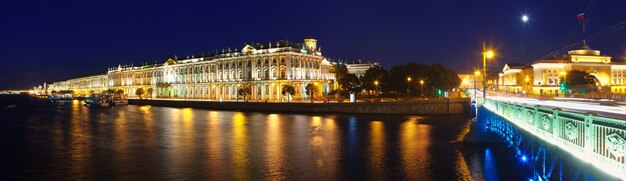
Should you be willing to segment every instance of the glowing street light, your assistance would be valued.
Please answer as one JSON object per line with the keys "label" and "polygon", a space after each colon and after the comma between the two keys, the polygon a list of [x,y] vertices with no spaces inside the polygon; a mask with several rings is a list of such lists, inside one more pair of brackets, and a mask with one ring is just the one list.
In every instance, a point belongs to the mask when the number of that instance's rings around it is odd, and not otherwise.
{"label": "glowing street light", "polygon": [[411,96],[410,95],[410,87],[411,77],[407,77],[407,97]]}
{"label": "glowing street light", "polygon": [[378,87],[379,82],[377,80],[375,81],[374,82],[376,90],[376,96],[379,96],[379,92]]}
{"label": "glowing street light", "polygon": [[421,87],[421,97],[424,97],[424,86],[423,88],[424,84],[424,80],[420,80],[419,82]]}
{"label": "glowing street light", "polygon": [[486,52],[486,56],[489,60],[490,59],[494,57],[494,52],[490,50]]}

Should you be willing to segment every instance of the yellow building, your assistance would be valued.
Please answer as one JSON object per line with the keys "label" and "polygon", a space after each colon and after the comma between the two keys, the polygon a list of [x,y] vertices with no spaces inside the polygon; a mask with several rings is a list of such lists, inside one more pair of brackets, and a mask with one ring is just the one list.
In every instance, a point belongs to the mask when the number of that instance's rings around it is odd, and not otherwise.
{"label": "yellow building", "polygon": [[108,81],[106,73],[105,74],[97,75],[81,77],[62,81],[58,81],[51,84],[46,84],[45,94],[49,94],[53,91],[63,91],[68,90],[73,91],[74,96],[84,96],[88,95],[92,93],[100,93],[108,89]]}
{"label": "yellow building", "polygon": [[108,71],[108,86],[112,89],[121,89],[131,97],[135,96],[135,91],[140,88],[152,93],[151,97],[168,98],[192,98],[216,100],[238,99],[238,89],[243,88],[250,89],[249,99],[278,101],[284,98],[281,92],[284,85],[294,85],[296,94],[291,97],[297,99],[308,98],[305,87],[308,83],[316,86],[318,90],[317,95],[324,95],[331,91],[334,83],[334,75],[331,71],[332,65],[322,55],[316,44],[316,39],[305,39],[303,44],[296,43],[282,42],[275,45],[248,44],[239,51],[224,51],[220,54],[215,54],[208,56],[183,59],[168,59],[165,63],[157,65],[135,66],[119,66]]}
{"label": "yellow building", "polygon": [[524,94],[532,92],[533,85],[531,82],[533,75],[533,67],[521,64],[505,64],[505,65],[501,73],[499,73],[499,90],[510,93],[516,93]]}
{"label": "yellow building", "polygon": [[560,58],[545,59],[536,61],[530,66],[525,66],[521,67],[505,65],[501,74],[500,72],[500,90],[505,91],[510,91],[514,90],[530,92],[540,95],[555,95],[562,92],[557,92],[559,89],[559,84],[566,76],[567,72],[574,70],[578,70],[586,72],[596,77],[598,81],[597,85],[599,90],[608,92],[609,91],[614,94],[626,94],[626,83],[624,75],[626,71],[626,62],[612,62],[610,56],[602,55],[599,50],[594,50],[584,45],[577,49],[568,51],[568,54]]}
{"label": "yellow building", "polygon": [[184,59],[172,58],[160,64],[137,66],[120,65],[114,68],[110,68],[106,74],[76,78],[43,85],[35,88],[47,95],[55,91],[73,91],[75,96],[84,96],[93,93],[100,93],[109,89],[116,90],[121,90],[130,97],[137,97],[135,93],[138,89],[142,89],[150,97],[222,100],[233,100],[243,97],[238,95],[240,89],[248,89],[247,99],[277,101],[286,100],[282,93],[282,89],[284,85],[294,86],[295,92],[291,99],[306,99],[310,97],[306,90],[308,84],[314,85],[317,89],[316,96],[326,95],[336,87],[335,77],[332,64],[323,57],[315,39],[308,38],[302,43],[294,43],[283,41],[273,44],[264,45],[260,44],[247,44],[240,51],[228,49],[221,52],[199,57],[188,57]]}

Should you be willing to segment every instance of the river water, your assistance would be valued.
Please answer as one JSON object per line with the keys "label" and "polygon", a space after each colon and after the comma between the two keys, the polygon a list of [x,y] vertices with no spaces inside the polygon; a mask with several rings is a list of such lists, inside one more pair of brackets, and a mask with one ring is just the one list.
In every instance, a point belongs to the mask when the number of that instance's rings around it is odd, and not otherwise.
{"label": "river water", "polygon": [[200,109],[144,106],[131,106],[96,109],[85,107],[78,100],[57,103],[14,96],[3,96],[0,111],[0,140],[2,144],[2,180],[24,179],[29,180],[93,180],[248,180],[460,180],[520,180],[527,177],[514,166],[516,161],[510,155],[511,151],[504,146],[492,145],[488,146],[454,143],[466,130],[469,118],[461,116],[445,116],[431,117],[409,116],[321,114],[319,115],[204,110]]}

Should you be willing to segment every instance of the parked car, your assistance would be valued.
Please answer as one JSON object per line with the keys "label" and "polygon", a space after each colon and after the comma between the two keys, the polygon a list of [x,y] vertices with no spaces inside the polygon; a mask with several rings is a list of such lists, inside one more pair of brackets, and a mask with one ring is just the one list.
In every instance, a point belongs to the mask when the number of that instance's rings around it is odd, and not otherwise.
{"label": "parked car", "polygon": [[397,99],[389,98],[383,98],[382,97],[381,102],[395,102],[396,100]]}

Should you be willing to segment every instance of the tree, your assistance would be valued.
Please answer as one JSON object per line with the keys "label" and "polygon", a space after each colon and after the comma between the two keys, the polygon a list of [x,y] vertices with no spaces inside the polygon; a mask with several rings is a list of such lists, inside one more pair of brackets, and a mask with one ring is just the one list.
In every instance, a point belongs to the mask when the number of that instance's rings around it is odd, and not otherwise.
{"label": "tree", "polygon": [[105,93],[110,94],[110,95],[115,94],[116,91],[112,89],[107,89],[105,92]]}
{"label": "tree", "polygon": [[283,96],[287,96],[288,103],[289,101],[290,103],[290,98],[295,92],[295,87],[292,85],[284,85],[283,84],[281,93]]}
{"label": "tree", "polygon": [[72,90],[61,90],[56,93],[65,94],[72,94],[75,92]]}
{"label": "tree", "polygon": [[356,93],[361,92],[362,88],[362,83],[359,79],[355,74],[347,74],[345,78],[344,79],[344,87],[351,93]]}
{"label": "tree", "polygon": [[[424,91],[430,91],[432,94],[438,90],[446,90],[458,87],[460,85],[461,81],[456,72],[443,66],[442,64],[425,65],[413,63],[406,64],[403,64],[392,67],[389,72],[388,89],[400,92],[409,88],[409,91],[421,92],[421,87],[418,81],[423,80],[427,82],[424,86]],[[407,82],[408,77],[412,78],[412,82]]]}
{"label": "tree", "polygon": [[[379,91],[375,88],[381,89],[380,88],[387,83],[387,81],[389,74],[383,67],[377,65],[370,68],[366,71],[364,76],[360,79],[363,85],[362,87],[368,90],[372,90]],[[378,86],[374,85],[376,80],[378,82]]]}
{"label": "tree", "polygon": [[314,96],[318,91],[317,87],[312,83],[308,83],[310,84],[307,84],[305,88],[306,90],[306,94],[310,95],[311,103],[313,103],[313,100]]}
{"label": "tree", "polygon": [[346,65],[341,63],[338,63],[333,65],[333,69],[332,73],[335,73],[335,78],[339,86],[339,89],[344,89],[346,84],[346,79],[345,79],[348,74],[348,70]]}
{"label": "tree", "polygon": [[135,93],[139,98],[140,99],[141,99],[143,94],[145,94],[145,92],[143,88],[138,88],[135,92]]}
{"label": "tree", "polygon": [[120,89],[118,89],[115,93],[119,95],[123,95],[124,94],[124,90]]}
{"label": "tree", "polygon": [[147,91],[147,97],[150,98],[151,98],[154,91],[153,88],[148,88]]}
{"label": "tree", "polygon": [[596,77],[592,75],[587,72],[578,70],[572,70],[567,73],[566,78],[566,84],[569,85],[595,85],[598,81]]}
{"label": "tree", "polygon": [[243,87],[239,88],[237,92],[240,97],[241,95],[244,99],[244,102],[247,101],[246,97],[251,94],[251,89],[249,87],[244,85]]}

